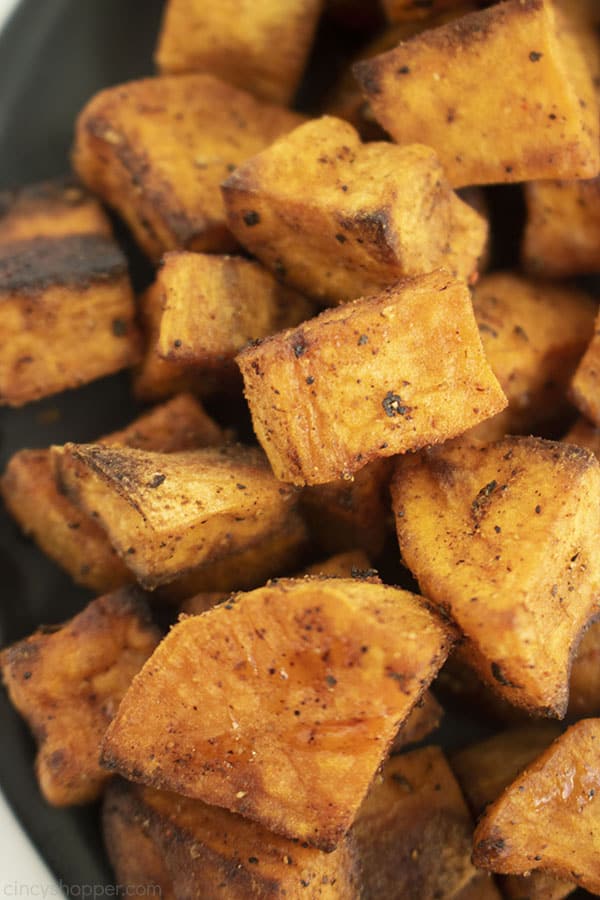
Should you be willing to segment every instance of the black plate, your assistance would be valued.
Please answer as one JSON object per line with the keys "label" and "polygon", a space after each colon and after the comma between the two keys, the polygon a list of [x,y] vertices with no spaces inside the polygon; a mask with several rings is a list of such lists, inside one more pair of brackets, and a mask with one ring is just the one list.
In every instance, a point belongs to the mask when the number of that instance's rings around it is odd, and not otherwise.
{"label": "black plate", "polygon": [[[0,189],[63,174],[69,169],[69,152],[76,115],[90,97],[101,88],[153,73],[152,58],[163,2],[159,0],[23,0],[0,38]],[[112,875],[102,847],[97,807],[63,810],[50,809],[41,797],[33,774],[34,744],[27,730],[0,689],[0,785],[13,809],[56,877],[67,887],[85,885],[112,885]],[[138,411],[130,395],[127,374],[100,380],[84,388],[47,399],[18,410],[0,410],[0,470],[15,451],[24,447],[45,447],[52,443],[93,440],[99,435],[124,426]],[[0,507],[0,583],[3,587],[0,609],[0,647],[28,635],[42,623],[59,623],[79,611],[93,594],[77,586],[20,533],[4,509]],[[358,34],[340,35],[335,25],[326,22],[318,34],[311,70],[314,78],[301,86],[298,107],[310,112],[316,94],[315,87],[333,80],[342,63],[364,37]],[[519,235],[514,223],[521,215],[520,194],[513,188],[496,190],[491,197],[497,239],[495,264],[509,264],[515,258]],[[490,732],[489,726],[455,713],[448,715],[441,733],[434,738],[451,748]],[[142,284],[149,274],[121,228],[117,230],[132,258],[134,282]],[[580,891],[574,897],[590,896]]]}

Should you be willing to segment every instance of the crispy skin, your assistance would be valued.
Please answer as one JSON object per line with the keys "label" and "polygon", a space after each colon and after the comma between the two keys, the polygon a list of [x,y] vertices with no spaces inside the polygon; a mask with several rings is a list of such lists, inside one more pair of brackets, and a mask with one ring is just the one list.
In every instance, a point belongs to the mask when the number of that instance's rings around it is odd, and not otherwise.
{"label": "crispy skin", "polygon": [[[135,577],[113,549],[104,531],[93,518],[80,510],[57,486],[49,449],[17,451],[10,460],[0,482],[0,490],[5,504],[24,532],[32,537],[43,552],[71,575],[75,582],[98,592],[106,592],[133,581]],[[170,452],[220,444],[226,436],[193,397],[181,395],[141,416],[124,429],[100,439],[103,444],[115,444],[160,452]]]}
{"label": "crispy skin", "polygon": [[238,375],[234,362],[235,355],[249,342],[297,325],[314,314],[314,305],[292,290],[282,285],[258,263],[238,257],[199,254],[182,251],[166,254],[156,278],[162,295],[162,311],[157,342],[153,352],[163,359],[193,367],[194,378],[207,374],[220,379]]}
{"label": "crispy skin", "polygon": [[[477,819],[494,800],[511,784],[524,768],[533,762],[560,734],[560,726],[550,722],[537,722],[504,731],[491,738],[470,746],[452,756],[450,762],[474,815]],[[537,871],[528,876],[508,876],[502,879],[502,885],[505,896],[517,900],[561,900],[575,890],[575,883],[554,877],[544,872]]]}
{"label": "crispy skin", "polygon": [[452,633],[411,594],[363,579],[306,579],[277,581],[248,594],[241,594],[199,616],[188,617],[173,628],[131,688],[103,745],[103,764],[133,779],[241,813],[272,830],[329,851],[335,848],[348,828],[396,731],[437,672],[452,641]]}
{"label": "crispy skin", "polygon": [[177,74],[196,71],[208,72],[267,101],[284,105],[291,102],[302,74],[312,42],[323,0],[271,0],[259,3],[250,0],[222,0],[214,5],[203,0],[167,0],[155,61],[161,74]]}
{"label": "crispy skin", "polygon": [[471,863],[472,821],[459,787],[441,750],[433,746],[415,750],[405,755],[392,757],[386,764],[381,776],[377,778],[360,809],[352,830],[356,842],[363,878],[363,900],[405,900],[409,898],[428,900],[454,898],[477,874]]}
{"label": "crispy skin", "polygon": [[134,321],[134,303],[125,258],[112,238],[101,234],[70,234],[59,237],[42,237],[0,244],[0,321],[3,337],[0,365],[0,404],[16,406],[71,388],[76,387],[134,364],[139,354],[139,340]]}
{"label": "crispy skin", "polygon": [[246,397],[250,406],[255,432],[278,478],[298,485],[321,484],[351,476],[371,461],[447,440],[501,410],[507,401],[484,357],[468,290],[442,270],[426,276],[405,280],[379,295],[331,309],[297,329],[284,332],[245,349],[237,358],[244,380]]}
{"label": "crispy skin", "polygon": [[509,438],[488,445],[466,438],[440,448],[399,460],[392,484],[393,502],[402,557],[417,579],[424,594],[449,612],[466,636],[462,651],[481,678],[509,702],[538,714],[562,717],[566,712],[571,659],[585,625],[600,612],[600,572],[596,550],[596,524],[600,493],[600,465],[590,452],[573,446],[532,438]]}
{"label": "crispy skin", "polygon": [[341,479],[325,484],[306,488],[300,496],[300,507],[309,527],[311,536],[324,551],[335,553],[360,547],[374,559],[383,551],[390,516],[389,485],[391,474],[390,460],[379,459],[371,462],[357,472],[351,480]]}
{"label": "crispy skin", "polygon": [[371,567],[370,561],[364,551],[360,550],[351,550],[337,554],[327,559],[311,565],[304,569],[301,574],[305,575],[309,575],[333,577],[352,577],[354,573],[370,571]]}
{"label": "crispy skin", "polygon": [[327,116],[302,125],[241,166],[222,185],[229,226],[239,241],[281,279],[309,296],[334,304],[376,292],[403,277],[427,273],[441,266],[466,279],[474,273],[487,239],[487,222],[452,192],[434,150],[419,144],[399,148],[384,142],[362,144],[355,129],[347,122]]}
{"label": "crispy skin", "polygon": [[309,545],[309,534],[303,519],[295,509],[291,509],[278,525],[277,529],[267,534],[258,542],[200,567],[160,589],[160,595],[170,601],[180,602],[202,592],[225,596],[234,591],[249,590],[263,585],[268,579],[290,574],[301,564]]}
{"label": "crispy skin", "polygon": [[[325,900],[350,900],[357,896],[358,887],[353,847],[347,840],[331,855],[275,835],[256,824],[224,810],[170,793],[117,780],[107,790],[103,813],[103,826],[110,857],[118,879],[123,884],[142,885],[155,883],[172,885],[173,895],[181,900],[195,898],[199,900],[247,900],[251,897],[267,900],[321,898]],[[135,850],[140,844],[151,847],[161,870],[152,859],[150,869],[135,858]]]}
{"label": "crispy skin", "polygon": [[588,347],[579,364],[572,379],[570,393],[571,398],[581,413],[585,416],[596,426],[600,426],[600,392],[599,388],[600,378],[600,313],[596,319],[594,332]]}
{"label": "crispy skin", "polygon": [[527,206],[527,219],[522,252],[524,266],[530,271],[549,278],[558,278],[600,271],[600,177],[587,180],[573,181],[546,181],[532,182],[524,186]]}
{"label": "crispy skin", "polygon": [[473,860],[477,866],[505,874],[520,874],[533,870],[540,870],[570,880],[594,893],[600,892],[600,774],[598,747],[600,740],[600,719],[580,720],[559,738],[520,775],[486,811],[475,832]]}
{"label": "crispy skin", "polygon": [[427,691],[421,700],[413,709],[409,716],[399,730],[392,746],[392,752],[397,753],[406,747],[421,742],[438,728],[444,713],[443,709],[431,692]]}
{"label": "crispy skin", "polygon": [[420,35],[375,58],[357,63],[353,70],[380,124],[402,145],[418,140],[436,149],[452,186],[561,178],[594,178],[600,169],[598,107],[592,78],[575,33],[552,4],[543,0],[511,0]]}
{"label": "crispy skin", "polygon": [[73,177],[65,177],[0,192],[0,244],[39,238],[54,238],[68,235],[97,234],[111,237],[110,223],[99,202]]}
{"label": "crispy skin", "polygon": [[507,434],[530,434],[559,421],[569,410],[566,392],[575,369],[591,338],[597,305],[590,297],[576,289],[526,279],[511,273],[495,273],[480,280],[473,291],[473,306],[486,357],[508,399],[509,405],[504,411],[476,427],[472,433],[483,440],[496,440]]}
{"label": "crispy skin", "polygon": [[168,454],[164,454],[119,447],[68,444],[63,448],[52,448],[60,484],[71,500],[101,524],[114,548],[143,586],[151,589],[187,574],[196,567],[255,544],[283,523],[294,500],[293,491],[276,482],[260,450],[234,445]]}
{"label": "crispy skin", "polygon": [[98,94],[86,105],[77,122],[73,164],[81,180],[122,216],[147,255],[156,262],[166,250],[227,251],[236,245],[226,227],[219,184],[236,166],[300,123],[302,117],[281,108],[264,104],[207,73],[180,76],[145,79],[106,89]]}
{"label": "crispy skin", "polygon": [[72,620],[57,628],[39,631],[3,651],[0,658],[3,679],[11,701],[30,726],[38,745],[36,771],[41,791],[48,802],[56,806],[86,803],[98,798],[109,774],[100,767],[98,760],[100,741],[132,679],[158,644],[161,635],[152,623],[143,595],[134,588],[123,588],[92,602]]}

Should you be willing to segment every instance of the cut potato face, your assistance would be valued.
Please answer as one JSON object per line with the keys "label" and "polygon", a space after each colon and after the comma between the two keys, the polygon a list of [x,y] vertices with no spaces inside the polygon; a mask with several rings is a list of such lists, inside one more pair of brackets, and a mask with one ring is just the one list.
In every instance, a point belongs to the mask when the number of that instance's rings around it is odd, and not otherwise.
{"label": "cut potato face", "polygon": [[56,807],[91,802],[99,796],[109,774],[100,767],[98,759],[101,739],[133,677],[156,647],[161,636],[151,621],[148,609],[140,592],[130,588],[125,588],[93,601],[79,614],[64,625],[40,631],[4,650],[0,658],[2,677],[12,703],[30,726],[38,745],[36,772],[40,788],[46,800]]}
{"label": "cut potato face", "polygon": [[151,588],[169,582],[201,565],[253,545],[281,525],[295,500],[293,490],[276,482],[261,451],[234,445],[168,454],[164,454],[119,447],[68,444],[63,448],[52,448],[60,482],[70,499],[100,523],[112,544],[142,585]]}
{"label": "cut potato face", "polygon": [[259,152],[276,138],[299,125],[303,118],[282,108],[265,104],[209,74],[193,74],[181,76],[145,79],[106,89],[93,97],[79,116],[73,155],[73,164],[81,180],[119,213],[129,226],[140,246],[151,259],[158,262],[164,251],[178,249],[217,252],[232,249],[235,244],[226,226],[219,185],[241,162]]}
{"label": "cut potato face", "polygon": [[239,167],[222,185],[229,226],[242,245],[284,281],[307,295],[332,305],[376,292],[405,276],[421,275],[443,266],[457,276],[468,279],[477,269],[477,261],[485,248],[488,223],[451,190],[435,152],[420,144],[398,147],[382,142],[362,144],[356,131],[348,122],[326,116],[300,126]]}
{"label": "cut potato face", "polygon": [[103,745],[103,764],[129,778],[235,811],[274,831],[329,851],[336,847],[347,830],[399,726],[408,715],[445,659],[452,638],[445,625],[407,592],[359,579],[305,579],[277,581],[249,594],[241,594],[199,616],[188,617],[172,629],[129,692]]}
{"label": "cut potato face", "polygon": [[[247,900],[251,898],[303,900],[308,897],[320,900],[350,900],[358,895],[358,876],[356,871],[353,846],[345,841],[330,855],[271,833],[257,824],[219,808],[167,792],[116,780],[107,791],[103,811],[103,829],[110,858],[120,883],[137,887],[154,883],[172,889],[175,898],[225,898],[229,900]],[[151,849],[152,858],[146,849],[141,861],[132,850],[140,846]]]}
{"label": "cut potato face", "polygon": [[417,579],[423,593],[449,613],[466,636],[462,651],[482,679],[510,702],[536,713],[561,717],[566,713],[571,660],[584,627],[600,612],[600,571],[595,550],[600,496],[600,465],[588,450],[535,438],[510,438],[488,445],[464,438],[442,448],[399,460],[392,486],[393,502],[402,557]]}
{"label": "cut potato face", "polygon": [[597,807],[600,802],[600,772],[598,764],[598,743],[600,739],[600,719],[584,719],[572,727],[556,741],[523,772],[487,810],[477,827],[474,838],[474,861],[477,866],[501,873],[521,874],[533,870],[541,870],[571,880],[594,893],[600,892],[600,814]]}
{"label": "cut potato face", "polygon": [[473,291],[473,306],[486,356],[508,399],[508,407],[496,416],[476,427],[471,433],[482,440],[497,440],[507,434],[539,433],[540,429],[558,423],[570,410],[566,395],[570,380],[592,336],[597,305],[590,297],[577,289],[526,279],[512,273],[495,273],[480,280]]}
{"label": "cut potato face", "polygon": [[400,145],[419,141],[436,149],[452,186],[552,179],[595,178],[600,168],[598,110],[596,95],[586,56],[572,27],[548,0],[511,0],[421,34],[382,55],[356,64],[353,69],[377,120]]}
{"label": "cut potato face", "polygon": [[447,440],[502,409],[507,401],[485,359],[466,286],[442,271],[401,282],[382,294],[330,309],[294,330],[286,331],[246,349],[238,357],[256,433],[278,478],[297,485],[320,484],[351,476],[371,461]]}
{"label": "cut potato face", "polygon": [[471,862],[473,824],[460,789],[442,752],[438,747],[426,747],[388,760],[361,807],[352,830],[357,845],[359,860],[363,876],[363,900],[406,900],[409,896],[423,900],[456,897],[478,875]]}
{"label": "cut potato face", "polygon": [[322,6],[322,0],[287,0],[283,4],[276,0],[258,3],[247,0],[222,0],[217,4],[208,4],[202,0],[167,0],[155,59],[161,74],[178,74],[195,71],[208,72],[267,101],[286,104],[292,100],[306,62]]}

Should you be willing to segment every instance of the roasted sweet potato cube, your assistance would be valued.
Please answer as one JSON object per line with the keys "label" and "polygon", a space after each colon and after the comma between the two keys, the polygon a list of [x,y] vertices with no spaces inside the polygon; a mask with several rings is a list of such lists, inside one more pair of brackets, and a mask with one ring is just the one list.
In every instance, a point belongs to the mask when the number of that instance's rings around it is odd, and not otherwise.
{"label": "roasted sweet potato cube", "polygon": [[436,149],[452,186],[561,178],[593,178],[600,168],[598,109],[595,90],[585,56],[571,27],[548,0],[510,0],[422,34],[373,59],[357,63],[353,68],[377,120],[400,145],[418,140]]}
{"label": "roasted sweet potato cube", "polygon": [[72,234],[61,237],[37,238],[0,244],[0,321],[3,336],[0,363],[0,404],[16,406],[74,387],[115,372],[136,362],[139,353],[138,336],[134,321],[135,308],[125,258],[112,238],[99,234]]}
{"label": "roasted sweet potato cube", "polygon": [[[31,450],[17,451],[10,460],[0,482],[0,490],[5,504],[24,532],[32,537],[44,553],[69,573],[75,582],[100,592],[106,592],[134,580],[134,576],[112,547],[104,531],[93,518],[80,510],[57,486],[49,449]],[[191,449],[223,442],[225,434],[190,395],[181,395],[141,416],[124,429],[102,438],[102,442],[161,452]]]}
{"label": "roasted sweet potato cube", "polygon": [[97,234],[110,237],[112,233],[110,223],[98,200],[72,177],[65,177],[0,192],[0,244],[37,238],[54,238],[68,235]]}
{"label": "roasted sweet potato cube", "polygon": [[156,262],[166,250],[226,251],[236,246],[226,226],[219,184],[242,161],[260,151],[283,133],[292,129],[303,120],[300,116],[275,106],[267,105],[207,73],[146,79],[106,89],[95,96],[86,106],[78,118],[73,163],[81,180],[124,218],[142,249]]}
{"label": "roasted sweet potato cube", "polygon": [[297,325],[314,314],[314,306],[294,291],[282,285],[259,264],[239,257],[199,254],[182,251],[166,254],[156,280],[162,293],[162,309],[157,343],[154,350],[162,359],[191,367],[194,376],[207,375],[223,379],[239,374],[234,364],[234,356],[249,342]]}
{"label": "roasted sweet potato cube", "polygon": [[600,572],[596,549],[600,492],[600,464],[588,450],[540,439],[519,437],[486,444],[468,438],[399,460],[391,487],[401,553],[426,597],[449,612],[466,637],[461,650],[482,679],[510,702],[538,714],[562,717],[566,713],[571,659],[585,625],[600,611]]}
{"label": "roasted sweet potato cube", "polygon": [[277,482],[260,450],[234,445],[168,454],[164,454],[119,447],[68,444],[63,448],[52,448],[60,482],[70,499],[102,525],[111,543],[142,585],[151,589],[188,573],[200,565],[257,543],[283,523],[294,499],[293,491]]}
{"label": "roasted sweet potato cube", "polygon": [[600,741],[600,719],[580,720],[559,738],[521,774],[487,810],[479,823],[474,836],[474,861],[477,866],[504,874],[521,874],[534,870],[540,870],[570,880],[594,893],[600,893],[600,772],[598,762],[598,748]]}
{"label": "roasted sweet potato cube", "polygon": [[[345,900],[358,896],[358,881],[352,844],[345,840],[334,853],[328,854],[271,833],[260,826],[225,810],[167,792],[115,779],[107,791],[103,808],[103,829],[108,852],[118,880],[121,884],[139,887],[153,883],[170,890],[175,898],[226,898],[230,900],[247,900],[251,898],[302,900],[313,897],[322,900]],[[140,846],[145,850],[141,866],[135,850]]]}
{"label": "roasted sweet potato cube", "polygon": [[[560,735],[560,727],[554,722],[536,722],[502,732],[488,739],[468,747],[451,756],[451,764],[474,815],[478,818],[488,805],[497,799],[504,789]],[[575,884],[537,870],[528,876],[507,876],[501,880],[504,895],[512,900],[561,900],[575,890]]]}
{"label": "roasted sweet potato cube", "polygon": [[570,394],[573,401],[581,413],[585,416],[596,426],[600,426],[600,313],[596,320],[593,334],[588,347],[579,364],[572,379]]}
{"label": "roasted sweet potato cube", "polygon": [[391,900],[452,898],[476,876],[471,857],[473,824],[462,794],[442,751],[437,747],[431,746],[393,757],[386,764],[381,775],[377,778],[360,809],[352,830],[356,842],[363,879],[363,900]]}
{"label": "roasted sweet potato cube", "polygon": [[2,676],[12,703],[30,726],[38,745],[36,771],[41,791],[49,803],[58,806],[87,803],[98,797],[109,775],[98,763],[100,741],[132,679],[155,648],[160,634],[151,621],[148,609],[141,593],[134,588],[123,588],[115,592],[95,600],[70,621],[56,628],[44,629],[4,650],[0,657]]}
{"label": "roasted sweet potato cube", "polygon": [[278,0],[258,3],[223,0],[216,4],[207,3],[203,0],[168,0],[165,11],[155,59],[162,74],[177,74],[197,71],[208,72],[267,101],[286,104],[292,100],[302,74],[312,42],[323,0],[288,0],[283,4]]}
{"label": "roasted sweet potato cube", "polygon": [[426,276],[404,280],[381,294],[328,310],[297,329],[281,333],[243,350],[237,358],[244,380],[246,397],[250,406],[255,431],[278,478],[298,485],[321,484],[349,477],[371,461],[447,440],[501,410],[507,401],[484,357],[468,289],[442,270]]}
{"label": "roasted sweet potato cube", "polygon": [[434,150],[419,144],[401,147],[382,142],[362,144],[355,129],[347,122],[327,116],[302,125],[238,168],[222,185],[229,226],[240,242],[283,280],[304,293],[328,303],[336,303],[379,291],[404,276],[424,274],[442,266],[466,279],[474,273],[487,238],[487,223],[451,191]]}
{"label": "roasted sweet potato cube", "polygon": [[427,687],[446,656],[453,635],[412,593],[359,579],[303,578],[277,581],[248,594],[239,594],[202,615],[185,618],[171,631],[130,689],[103,746],[103,764],[127,777],[238,812],[274,831],[331,851],[345,834],[398,728]]}
{"label": "roasted sweet potato cube", "polygon": [[314,540],[325,551],[336,553],[360,547],[372,558],[378,557],[383,550],[390,516],[389,489],[391,470],[390,460],[378,459],[371,462],[358,471],[351,480],[341,479],[325,484],[306,488],[300,496],[300,506]]}
{"label": "roasted sweet potato cube", "polygon": [[495,273],[480,280],[473,291],[473,306],[486,357],[509,401],[508,407],[496,416],[476,427],[472,433],[483,440],[495,440],[507,434],[535,434],[542,428],[556,425],[569,410],[567,389],[576,367],[592,336],[597,305],[587,295],[576,289],[526,279],[511,273]]}
{"label": "roasted sweet potato cube", "polygon": [[371,565],[369,559],[363,550],[353,550],[337,554],[327,559],[311,565],[303,570],[302,574],[307,575],[348,578],[359,572],[371,571]]}
{"label": "roasted sweet potato cube", "polygon": [[550,278],[558,278],[600,271],[600,177],[585,180],[529,182],[524,188],[527,207],[527,221],[523,243],[523,263],[530,272]]}
{"label": "roasted sweet potato cube", "polygon": [[392,752],[396,753],[408,746],[421,742],[440,726],[444,711],[432,693],[427,691],[421,700],[413,709],[409,716],[399,730],[392,746]]}

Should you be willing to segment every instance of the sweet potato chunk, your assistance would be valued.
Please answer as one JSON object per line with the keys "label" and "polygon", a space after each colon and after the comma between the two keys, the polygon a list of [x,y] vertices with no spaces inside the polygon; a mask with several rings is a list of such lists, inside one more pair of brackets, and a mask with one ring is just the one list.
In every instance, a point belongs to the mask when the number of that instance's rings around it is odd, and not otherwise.
{"label": "sweet potato chunk", "polygon": [[302,117],[281,108],[260,103],[251,96],[208,74],[144,79],[102,91],[87,104],[78,119],[73,160],[76,171],[84,183],[124,217],[139,244],[151,259],[158,261],[164,251],[175,249],[218,251],[231,249],[235,244],[226,226],[219,184],[242,161],[260,151],[283,133],[292,129],[302,121]]}
{"label": "sweet potato chunk", "polygon": [[496,416],[476,427],[472,434],[486,440],[495,440],[507,434],[527,434],[556,423],[568,412],[567,389],[575,369],[591,338],[597,305],[585,294],[573,288],[532,281],[510,273],[496,273],[483,278],[474,288],[473,305],[486,357],[509,401],[508,407]]}
{"label": "sweet potato chunk", "polygon": [[[0,482],[0,489],[5,505],[26,534],[30,535],[45,554],[71,575],[75,582],[99,592],[109,591],[134,580],[134,576],[112,547],[105,533],[95,520],[80,510],[57,486],[49,449],[29,450],[17,451],[10,460]],[[196,448],[221,443],[224,439],[223,432],[190,395],[181,395],[141,416],[124,429],[102,438],[100,442],[163,452]]]}
{"label": "sweet potato chunk", "polygon": [[0,360],[0,404],[19,406],[36,399],[76,387],[134,364],[139,352],[138,337],[134,322],[134,304],[125,258],[113,239],[104,235],[89,233],[0,243],[0,324],[3,336]]}
{"label": "sweet potato chunk", "polygon": [[282,285],[258,263],[238,257],[199,254],[182,251],[166,254],[156,280],[162,293],[162,310],[157,343],[154,350],[162,359],[192,367],[194,376],[211,375],[224,379],[238,373],[233,358],[248,342],[265,337],[282,329],[296,326],[314,313],[314,306],[299,294]]}
{"label": "sweet potato chunk", "polygon": [[600,170],[598,107],[593,82],[583,53],[572,29],[548,0],[510,0],[422,34],[373,59],[357,63],[353,68],[377,119],[399,144],[420,141],[436,149],[452,186],[560,178],[593,178]]}
{"label": "sweet potato chunk", "polygon": [[439,727],[444,711],[432,693],[427,691],[400,728],[392,746],[392,752],[396,753],[407,746],[418,743],[423,740]]}
{"label": "sweet potato chunk", "polygon": [[[474,815],[478,818],[488,805],[498,798],[502,791],[560,735],[560,728],[557,724],[548,722],[537,722],[502,732],[491,738],[470,746],[452,756],[451,764]],[[562,900],[575,890],[575,884],[537,870],[528,876],[507,876],[501,880],[504,895],[512,900]]]}
{"label": "sweet potato chunk", "polygon": [[600,313],[596,319],[594,332],[588,347],[579,364],[572,380],[570,394],[573,401],[582,414],[588,418],[595,426],[600,426]]}
{"label": "sweet potato chunk", "polygon": [[67,177],[38,183],[15,189],[0,192],[0,244],[37,238],[54,238],[69,235],[96,234],[110,237],[112,233],[110,223],[98,200],[73,178]]}
{"label": "sweet potato chunk", "polygon": [[568,715],[574,718],[585,716],[596,716],[600,714],[600,623],[593,623],[582,638],[573,661],[571,673]]}
{"label": "sweet potato chunk", "polygon": [[363,900],[391,900],[452,898],[478,874],[471,863],[472,821],[459,787],[441,750],[433,746],[415,750],[407,754],[393,757],[386,763],[381,776],[377,778],[360,809],[352,830],[356,842],[363,879]]}
{"label": "sweet potato chunk", "polygon": [[581,416],[572,426],[563,439],[565,443],[572,444],[588,449],[600,458],[600,428],[592,424]]}
{"label": "sweet potato chunk", "polygon": [[500,798],[487,809],[476,830],[474,838],[474,863],[480,867],[504,874],[520,874],[534,870],[540,870],[570,880],[594,893],[600,892],[600,772],[598,747],[600,743],[600,719],[580,720],[559,738],[507,788]]}
{"label": "sweet potato chunk", "polygon": [[250,406],[255,431],[278,478],[299,485],[324,483],[351,476],[373,459],[390,456],[451,438],[502,409],[507,401],[485,359],[467,288],[442,270],[432,274],[400,282],[381,294],[328,310],[297,329],[284,332],[245,349],[237,358],[244,379],[246,396]]}
{"label": "sweet potato chunk", "polygon": [[399,460],[391,488],[401,553],[426,596],[449,612],[466,636],[462,651],[482,679],[510,702],[535,713],[562,717],[566,711],[571,657],[583,628],[600,610],[600,572],[596,548],[597,519],[600,496],[600,465],[590,452],[573,446],[532,438],[508,438],[488,445],[466,438],[444,447]]}
{"label": "sweet potato chunk", "polygon": [[238,168],[222,185],[229,226],[240,242],[283,280],[304,293],[332,304],[379,291],[404,276],[424,274],[442,266],[465,279],[475,272],[486,241],[487,223],[451,191],[434,150],[418,144],[399,148],[384,142],[362,144],[354,127],[334,117],[324,117],[302,125]]}
{"label": "sweet potato chunk", "polygon": [[[343,842],[334,853],[328,854],[271,833],[259,825],[219,808],[170,793],[115,779],[108,789],[103,807],[103,829],[108,852],[119,882],[125,885],[140,886],[153,883],[171,888],[175,898],[246,900],[251,897],[267,900],[290,899],[349,900],[359,895],[353,849],[348,842]],[[154,860],[146,858],[141,866],[134,850],[139,845],[152,847]]]}
{"label": "sweet potato chunk", "polygon": [[300,496],[300,506],[314,540],[324,551],[335,553],[360,547],[372,558],[378,557],[383,550],[390,516],[389,485],[392,467],[389,460],[377,458],[356,472],[352,480],[339,479],[326,484],[306,488]]}
{"label": "sweet potato chunk", "polygon": [[3,651],[0,657],[2,676],[12,703],[30,726],[38,745],[36,771],[41,791],[49,803],[58,806],[87,803],[97,798],[109,775],[98,763],[100,741],[132,679],[155,648],[159,640],[159,632],[152,624],[146,604],[140,592],[131,588],[124,588],[95,600],[70,621],[57,628],[43,629]]}
{"label": "sweet potato chunk", "polygon": [[53,448],[60,483],[70,498],[87,513],[95,517],[105,530],[111,543],[142,585],[151,589],[187,573],[200,565],[257,543],[284,521],[293,500],[293,491],[277,482],[259,450],[238,446],[207,448],[181,453],[164,454],[110,446],[66,444],[64,448]]}
{"label": "sweet potato chunk", "polygon": [[103,763],[128,777],[241,813],[274,831],[331,851],[348,828],[396,731],[437,672],[453,639],[450,632],[410,593],[363,580],[306,578],[276,581],[251,593],[238,595],[202,615],[186,618],[172,629],[128,693],[103,747]]}
{"label": "sweet potato chunk", "polygon": [[302,574],[307,575],[334,577],[352,577],[355,573],[364,572],[371,569],[371,565],[369,559],[362,550],[354,550],[334,555],[328,559],[315,563],[303,570]]}
{"label": "sweet potato chunk", "polygon": [[222,0],[214,5],[203,0],[167,0],[158,46],[155,57],[160,73],[177,74],[196,71],[208,72],[267,101],[286,104],[292,100],[302,74],[311,45],[323,0],[270,0],[257,3],[252,0]]}

